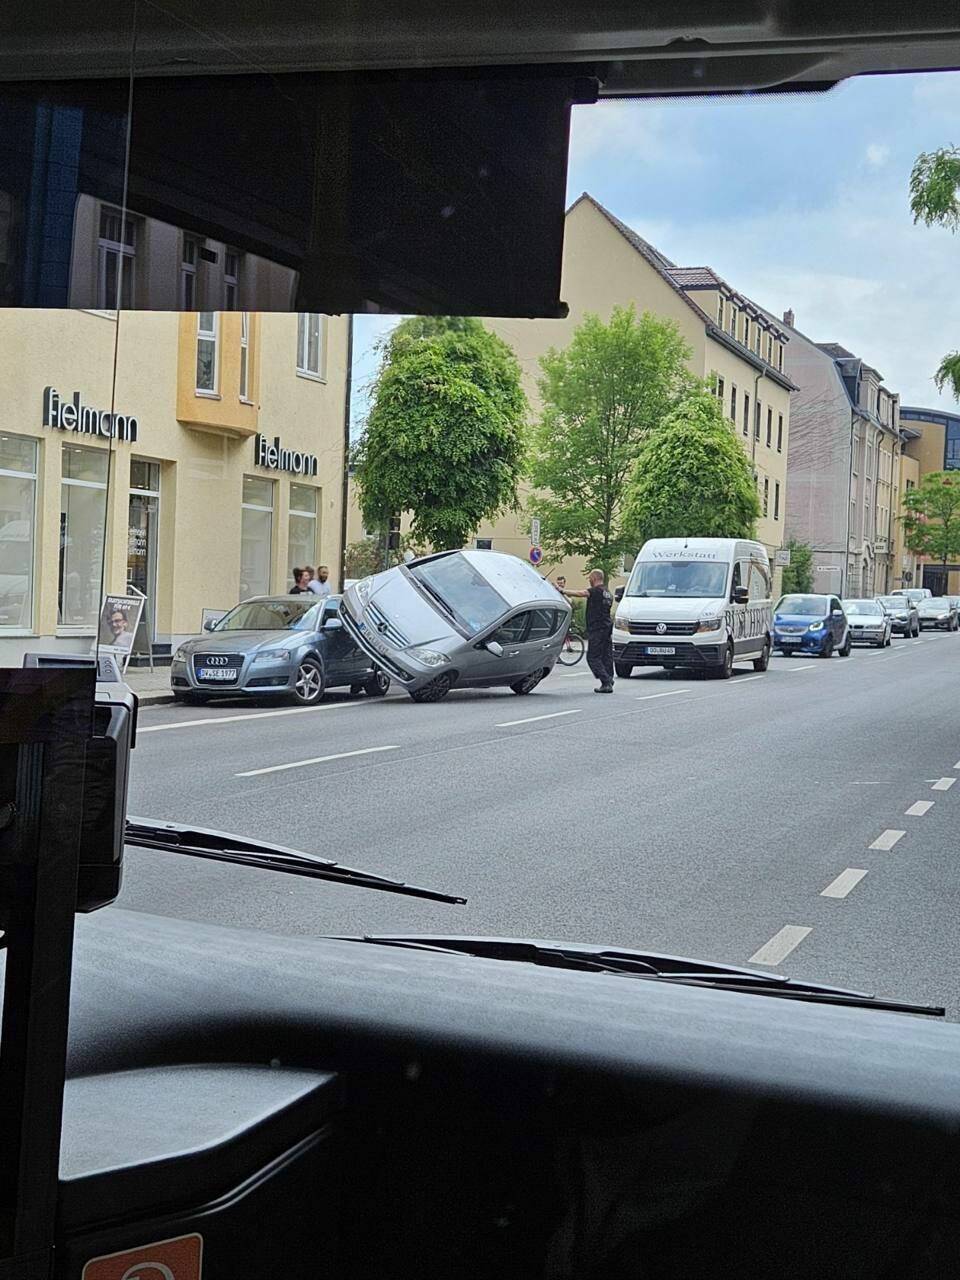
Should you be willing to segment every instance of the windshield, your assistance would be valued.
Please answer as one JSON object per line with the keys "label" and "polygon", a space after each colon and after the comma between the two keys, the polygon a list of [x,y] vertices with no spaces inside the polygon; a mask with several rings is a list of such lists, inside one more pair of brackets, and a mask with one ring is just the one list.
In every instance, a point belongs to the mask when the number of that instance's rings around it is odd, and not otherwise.
{"label": "windshield", "polygon": [[726,596],[726,582],[730,565],[720,562],[677,559],[668,561],[638,562],[635,567],[625,594],[634,597],[701,598],[721,598]]}
{"label": "windshield", "polygon": [[410,572],[447,615],[455,620],[471,634],[475,634],[491,625],[507,611],[508,604],[473,565],[461,555],[453,555],[413,567]]}
{"label": "windshield", "polygon": [[308,596],[305,600],[288,599],[256,600],[244,602],[231,611],[215,625],[217,631],[279,630],[286,629],[314,629],[323,607]]}
{"label": "windshield", "polygon": [[846,613],[850,614],[870,616],[882,616],[884,611],[880,603],[876,600],[843,600],[842,606]]}
{"label": "windshield", "polygon": [[920,602],[923,608],[931,610],[947,610],[952,607],[949,598],[931,597]]}
{"label": "windshield", "polygon": [[827,616],[829,601],[824,597],[813,595],[788,595],[781,598],[776,607],[775,612],[782,615],[810,616],[818,617]]}
{"label": "windshield", "polygon": [[901,597],[893,596],[881,597],[881,602],[888,611],[894,612],[899,611],[906,612],[909,608],[909,602]]}

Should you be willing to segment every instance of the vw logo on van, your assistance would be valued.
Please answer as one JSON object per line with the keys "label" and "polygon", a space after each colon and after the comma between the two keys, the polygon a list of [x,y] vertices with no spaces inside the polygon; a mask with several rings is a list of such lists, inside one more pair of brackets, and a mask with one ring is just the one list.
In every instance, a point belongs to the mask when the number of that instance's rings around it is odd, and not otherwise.
{"label": "vw logo on van", "polygon": [[661,622],[656,625],[656,634],[662,635],[666,633],[667,627],[665,623]]}
{"label": "vw logo on van", "polygon": [[224,666],[228,665],[228,657],[223,655],[213,655],[207,657],[206,661],[208,666]]}

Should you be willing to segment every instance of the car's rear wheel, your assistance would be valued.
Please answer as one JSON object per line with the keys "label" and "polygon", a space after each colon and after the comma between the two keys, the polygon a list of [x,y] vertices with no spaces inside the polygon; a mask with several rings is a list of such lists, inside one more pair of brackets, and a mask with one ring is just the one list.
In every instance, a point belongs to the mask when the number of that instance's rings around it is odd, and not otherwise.
{"label": "car's rear wheel", "polygon": [[771,646],[769,636],[765,641],[760,657],[753,660],[754,671],[763,672],[767,670],[769,665],[771,650]]}
{"label": "car's rear wheel", "polygon": [[615,662],[615,672],[617,677],[621,679],[626,679],[631,678],[634,668],[633,664],[626,662]]}
{"label": "car's rear wheel", "polygon": [[546,673],[545,669],[541,669],[528,675],[520,680],[516,681],[509,686],[514,694],[520,696],[524,696],[532,692],[535,687],[541,682]]}
{"label": "car's rear wheel", "polygon": [[322,666],[318,660],[312,657],[303,658],[297,668],[294,687],[292,694],[292,700],[302,706],[314,705],[322,699],[325,691],[325,674]]}
{"label": "car's rear wheel", "polygon": [[381,697],[386,695],[390,688],[391,683],[388,675],[378,668],[374,673],[362,686],[363,692],[369,697]]}
{"label": "car's rear wheel", "polygon": [[413,701],[420,703],[432,703],[440,701],[447,696],[453,684],[453,680],[450,674],[445,673],[438,676],[427,685],[415,691],[410,691],[409,695]]}

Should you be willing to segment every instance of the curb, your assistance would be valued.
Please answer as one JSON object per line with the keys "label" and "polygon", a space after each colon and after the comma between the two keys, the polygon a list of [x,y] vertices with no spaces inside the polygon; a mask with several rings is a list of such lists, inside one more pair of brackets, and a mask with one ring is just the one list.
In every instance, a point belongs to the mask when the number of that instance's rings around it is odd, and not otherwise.
{"label": "curb", "polygon": [[175,699],[172,693],[168,694],[148,694],[138,695],[138,702],[140,707],[154,706],[174,703]]}

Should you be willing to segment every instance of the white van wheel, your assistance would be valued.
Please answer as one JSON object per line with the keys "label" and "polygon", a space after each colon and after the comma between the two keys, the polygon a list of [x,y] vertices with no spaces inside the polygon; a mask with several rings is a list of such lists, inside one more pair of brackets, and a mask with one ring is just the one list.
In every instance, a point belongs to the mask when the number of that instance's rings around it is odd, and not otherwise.
{"label": "white van wheel", "polygon": [[768,669],[771,652],[771,646],[769,637],[766,637],[763,648],[759,657],[753,660],[754,671],[763,672]]}
{"label": "white van wheel", "polygon": [[729,641],[726,647],[722,664],[716,670],[716,678],[721,679],[730,679],[733,673],[734,657],[733,643]]}

